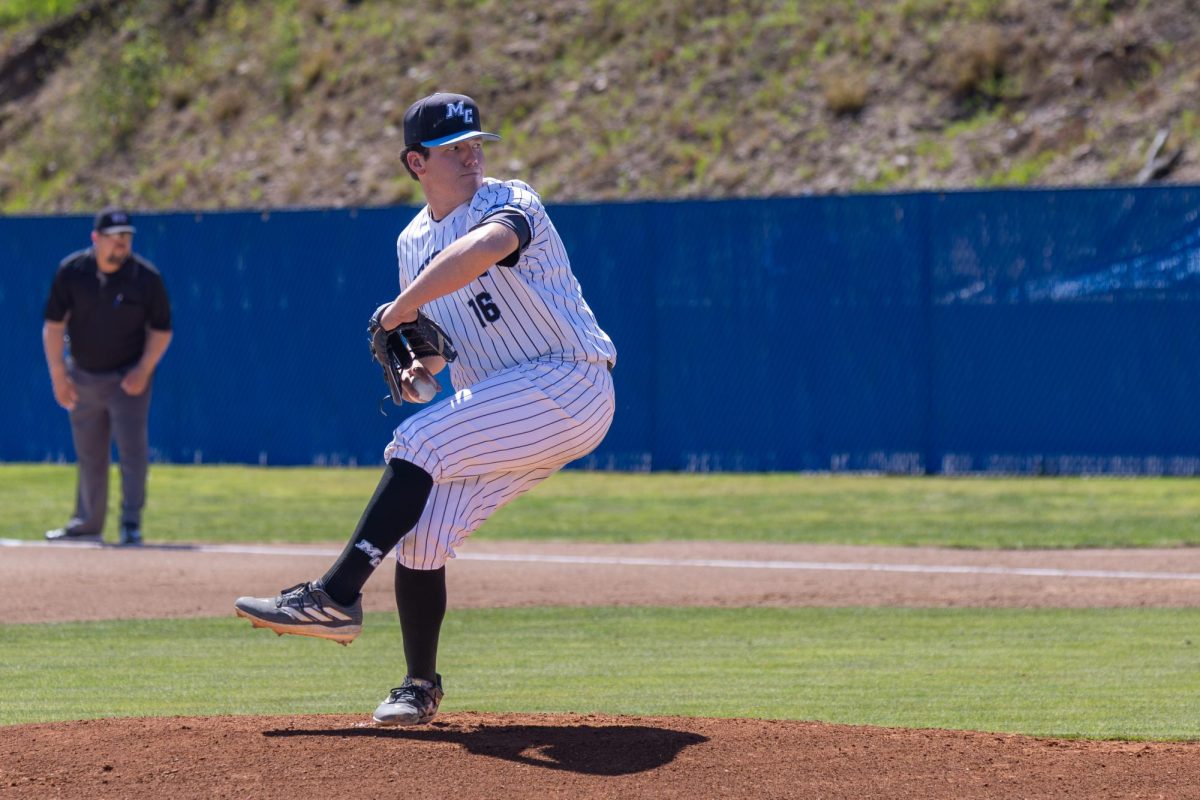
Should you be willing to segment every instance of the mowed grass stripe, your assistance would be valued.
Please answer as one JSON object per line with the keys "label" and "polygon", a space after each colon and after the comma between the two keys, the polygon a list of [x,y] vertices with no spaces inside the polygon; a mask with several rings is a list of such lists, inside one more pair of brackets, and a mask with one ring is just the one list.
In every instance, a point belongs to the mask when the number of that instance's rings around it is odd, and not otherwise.
{"label": "mowed grass stripe", "polygon": [[[444,631],[440,666],[447,684],[446,711],[562,712],[774,718],[892,726],[953,728],[1088,738],[1191,739],[1200,737],[1200,723],[1190,702],[1200,691],[1196,635],[1200,609],[1003,610],[954,609],[772,609],[544,608],[450,611]],[[334,713],[366,714],[403,675],[400,639],[392,614],[369,614],[364,636],[348,648],[317,640],[275,636],[234,618],[0,626],[0,724],[109,716]]]}
{"label": "mowed grass stripe", "polygon": [[[555,539],[596,542],[637,542],[661,540],[714,540],[1003,548],[1166,547],[1200,545],[1200,480],[1188,478],[1109,478],[895,477],[866,475],[615,473],[568,471],[558,474],[495,514],[478,534],[499,539]],[[148,538],[160,542],[341,542],[352,531],[379,478],[378,468],[280,468],[156,465],[152,469],[145,523]],[[75,474],[73,465],[0,464],[0,538],[39,538],[46,529],[63,524],[73,504]],[[107,537],[115,541],[116,514],[110,514]],[[113,492],[120,483],[114,470]]]}

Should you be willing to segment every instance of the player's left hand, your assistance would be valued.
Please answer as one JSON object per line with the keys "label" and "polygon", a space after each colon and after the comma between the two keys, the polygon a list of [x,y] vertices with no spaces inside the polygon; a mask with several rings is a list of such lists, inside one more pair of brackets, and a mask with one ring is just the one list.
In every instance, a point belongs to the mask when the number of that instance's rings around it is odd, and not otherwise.
{"label": "player's left hand", "polygon": [[120,385],[122,390],[127,394],[131,396],[138,396],[144,393],[149,383],[150,376],[150,372],[135,367],[122,378]]}

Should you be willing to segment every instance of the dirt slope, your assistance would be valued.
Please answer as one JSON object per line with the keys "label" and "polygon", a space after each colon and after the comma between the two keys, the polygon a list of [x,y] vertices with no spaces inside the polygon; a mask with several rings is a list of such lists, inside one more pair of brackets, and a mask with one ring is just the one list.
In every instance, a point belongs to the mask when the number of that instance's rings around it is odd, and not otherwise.
{"label": "dirt slope", "polygon": [[591,715],[448,714],[430,725],[404,730],[363,728],[357,718],[342,716],[242,717],[105,720],[0,728],[0,790],[13,800],[53,797],[142,799],[343,797],[592,798],[779,798],[952,800],[1031,798],[1194,798],[1200,795],[1200,744],[1086,742],[955,731],[888,729],[782,721],[623,717]]}

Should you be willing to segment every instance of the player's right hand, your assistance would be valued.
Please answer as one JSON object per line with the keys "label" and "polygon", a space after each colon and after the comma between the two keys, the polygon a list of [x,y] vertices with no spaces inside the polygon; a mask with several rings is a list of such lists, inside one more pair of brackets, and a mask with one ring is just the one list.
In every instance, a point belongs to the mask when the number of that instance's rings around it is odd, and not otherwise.
{"label": "player's right hand", "polygon": [[441,389],[441,385],[429,370],[419,362],[415,362],[411,368],[402,371],[400,385],[404,401],[421,404],[429,402]]}
{"label": "player's right hand", "polygon": [[72,411],[75,407],[78,398],[76,388],[72,379],[65,375],[60,378],[56,378],[52,379],[52,387],[56,402],[65,410]]}

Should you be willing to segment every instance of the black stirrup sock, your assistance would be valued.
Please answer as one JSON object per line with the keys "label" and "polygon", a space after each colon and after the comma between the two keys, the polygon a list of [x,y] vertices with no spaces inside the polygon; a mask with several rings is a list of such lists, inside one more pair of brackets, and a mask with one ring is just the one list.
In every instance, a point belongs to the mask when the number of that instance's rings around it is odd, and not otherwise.
{"label": "black stirrup sock", "polygon": [[340,604],[349,605],[355,601],[365,583],[382,560],[417,523],[424,508],[433,484],[432,476],[419,467],[401,459],[392,459],[386,467],[374,494],[364,510],[354,533],[339,558],[319,582],[327,593]]}
{"label": "black stirrup sock", "polygon": [[395,575],[395,593],[401,628],[408,675],[432,681],[436,681],[436,664],[439,634],[447,606],[445,567],[432,570],[414,570],[397,563]]}

